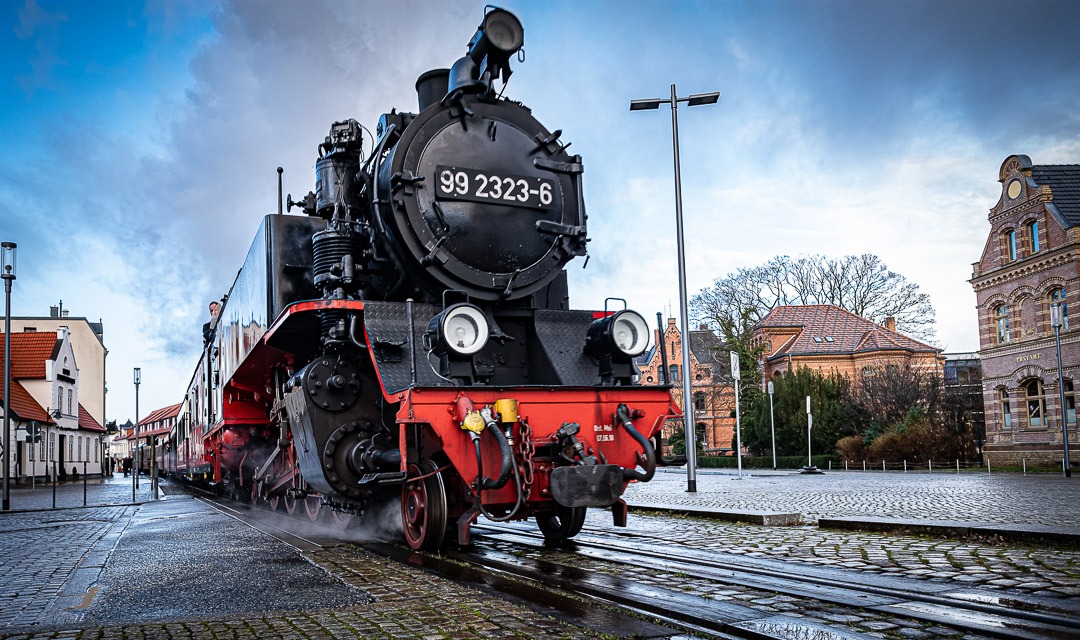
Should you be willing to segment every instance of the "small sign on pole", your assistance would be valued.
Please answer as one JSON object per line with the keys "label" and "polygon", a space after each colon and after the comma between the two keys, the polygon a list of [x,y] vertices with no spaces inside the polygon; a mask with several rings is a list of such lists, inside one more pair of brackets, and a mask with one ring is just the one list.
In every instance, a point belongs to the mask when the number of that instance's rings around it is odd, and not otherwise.
{"label": "small sign on pole", "polygon": [[732,376],[734,380],[735,404],[736,432],[736,449],[735,454],[737,459],[738,477],[742,479],[741,450],[741,426],[739,400],[739,386],[740,377],[738,352],[731,351],[730,356]]}

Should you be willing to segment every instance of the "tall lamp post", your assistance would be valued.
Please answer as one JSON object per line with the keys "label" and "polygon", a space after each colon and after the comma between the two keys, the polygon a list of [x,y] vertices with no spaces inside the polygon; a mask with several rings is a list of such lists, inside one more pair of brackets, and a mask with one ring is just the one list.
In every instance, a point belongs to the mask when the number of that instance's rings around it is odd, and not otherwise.
{"label": "tall lamp post", "polygon": [[11,354],[10,341],[11,337],[10,326],[10,301],[12,284],[16,277],[16,242],[0,242],[0,278],[4,280],[5,296],[4,380],[3,455],[3,480],[2,511],[10,511],[10,451],[11,447],[10,420],[10,402]]}
{"label": "tall lamp post", "polygon": [[1068,431],[1067,424],[1068,418],[1066,413],[1063,383],[1063,367],[1061,354],[1060,331],[1064,322],[1061,303],[1051,305],[1051,323],[1054,329],[1055,337],[1058,378],[1059,401],[1061,416],[1061,426],[1063,442],[1063,464],[1065,477],[1071,477],[1071,465],[1069,455]]}
{"label": "tall lamp post", "polygon": [[135,433],[133,459],[134,468],[133,471],[133,502],[136,502],[136,491],[138,487],[138,479],[140,467],[139,464],[139,454],[140,450],[139,445],[139,386],[141,382],[141,368],[137,367],[134,370],[134,382],[136,394],[135,411]]}
{"label": "tall lamp post", "polygon": [[688,303],[686,287],[684,237],[683,228],[679,140],[677,110],[679,102],[685,102],[689,106],[715,104],[721,96],[719,92],[692,95],[678,99],[675,84],[670,84],[670,98],[666,99],[659,98],[631,100],[630,111],[655,110],[662,104],[670,104],[672,117],[676,218],[678,274],[680,303],[683,386],[683,413],[687,456],[688,492],[696,492],[696,434],[693,405],[691,393],[691,374],[689,350],[690,336],[688,326]]}

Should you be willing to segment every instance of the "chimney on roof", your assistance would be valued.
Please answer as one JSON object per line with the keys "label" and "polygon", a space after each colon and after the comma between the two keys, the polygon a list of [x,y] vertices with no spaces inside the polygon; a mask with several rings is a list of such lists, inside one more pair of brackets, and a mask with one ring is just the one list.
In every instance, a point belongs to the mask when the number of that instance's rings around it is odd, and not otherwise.
{"label": "chimney on roof", "polygon": [[68,326],[59,326],[56,332],[58,339],[63,340],[67,339],[68,331]]}
{"label": "chimney on roof", "polygon": [[699,324],[699,331],[703,332],[708,331],[708,325],[704,323],[700,323],[702,324]]}
{"label": "chimney on roof", "polygon": [[671,317],[670,316],[667,320],[667,325],[668,329],[672,329],[676,327],[676,322],[675,318]]}
{"label": "chimney on roof", "polygon": [[884,325],[887,330],[895,332],[896,330],[896,326],[895,317],[891,316],[886,317]]}
{"label": "chimney on roof", "polygon": [[55,306],[50,306],[50,317],[53,318],[58,318],[59,316],[59,307],[54,305]]}

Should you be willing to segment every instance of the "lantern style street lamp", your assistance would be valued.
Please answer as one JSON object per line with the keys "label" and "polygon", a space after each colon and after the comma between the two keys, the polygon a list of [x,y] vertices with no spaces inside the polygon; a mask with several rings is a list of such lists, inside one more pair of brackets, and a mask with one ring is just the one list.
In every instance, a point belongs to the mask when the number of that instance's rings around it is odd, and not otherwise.
{"label": "lantern style street lamp", "polygon": [[136,490],[138,489],[139,463],[139,386],[141,382],[141,368],[135,367],[133,377],[135,388],[135,427],[134,450],[132,455],[133,461],[133,496],[132,501],[136,502]]}
{"label": "lantern style street lamp", "polygon": [[10,452],[11,448],[10,417],[10,401],[11,361],[10,300],[13,281],[16,279],[16,242],[0,242],[0,278],[4,280],[5,298],[4,366],[4,381],[3,456],[2,460],[3,470],[2,504],[0,508],[4,511],[10,510]]}
{"label": "lantern style street lamp", "polygon": [[1054,329],[1056,349],[1058,386],[1063,444],[1063,461],[1064,477],[1071,477],[1071,466],[1069,452],[1068,432],[1063,383],[1063,367],[1061,354],[1060,331],[1064,322],[1061,303],[1050,305],[1051,317],[1051,323]]}
{"label": "lantern style street lamp", "polygon": [[691,392],[690,336],[688,326],[688,304],[686,286],[680,164],[679,140],[677,111],[679,102],[685,102],[689,106],[715,104],[721,96],[719,92],[692,95],[678,99],[675,84],[670,84],[670,99],[647,99],[631,100],[630,111],[655,110],[662,104],[670,104],[672,116],[676,217],[678,271],[680,303],[683,388],[683,412],[687,458],[688,492],[696,492],[696,430]]}

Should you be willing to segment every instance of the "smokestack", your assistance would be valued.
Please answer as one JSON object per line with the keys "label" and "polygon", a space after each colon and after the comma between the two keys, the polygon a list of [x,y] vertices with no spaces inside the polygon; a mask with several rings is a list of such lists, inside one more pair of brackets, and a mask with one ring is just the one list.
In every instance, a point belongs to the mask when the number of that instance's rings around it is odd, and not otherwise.
{"label": "smokestack", "polygon": [[887,330],[895,332],[896,330],[896,326],[895,317],[890,316],[885,319],[885,323],[884,325]]}

